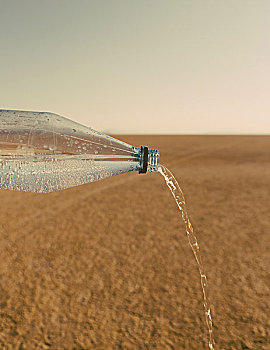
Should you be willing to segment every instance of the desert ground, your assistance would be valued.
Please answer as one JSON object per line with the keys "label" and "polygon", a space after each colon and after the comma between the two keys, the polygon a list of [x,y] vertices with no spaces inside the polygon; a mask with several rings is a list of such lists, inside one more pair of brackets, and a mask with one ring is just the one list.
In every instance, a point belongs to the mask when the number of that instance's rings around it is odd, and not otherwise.
{"label": "desert ground", "polygon": [[[0,349],[195,349],[207,349],[208,337],[203,308],[199,272],[192,252],[188,244],[183,224],[175,203],[161,175],[157,173],[143,175],[128,173],[74,188],[48,194],[27,193],[1,190],[0,198]],[[135,146],[146,145],[160,150],[160,161],[174,173],[184,192],[190,217],[199,242],[203,261],[207,273],[217,349],[270,349],[270,276],[269,271],[270,215],[270,136],[125,136],[119,138]]]}

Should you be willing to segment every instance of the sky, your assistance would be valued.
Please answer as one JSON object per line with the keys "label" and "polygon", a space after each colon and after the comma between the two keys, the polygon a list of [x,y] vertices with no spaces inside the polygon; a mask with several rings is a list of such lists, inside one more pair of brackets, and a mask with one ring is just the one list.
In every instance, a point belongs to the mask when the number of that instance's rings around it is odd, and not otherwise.
{"label": "sky", "polygon": [[54,112],[99,130],[110,133],[145,134],[270,134],[270,0],[260,0],[117,0],[0,0],[0,108]]}

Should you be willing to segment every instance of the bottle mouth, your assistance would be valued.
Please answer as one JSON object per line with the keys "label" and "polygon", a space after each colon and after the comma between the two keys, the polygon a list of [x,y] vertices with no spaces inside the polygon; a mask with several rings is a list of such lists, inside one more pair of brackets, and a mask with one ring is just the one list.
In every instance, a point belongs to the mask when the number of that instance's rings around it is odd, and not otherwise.
{"label": "bottle mouth", "polygon": [[159,159],[159,151],[154,149],[148,149],[148,147],[145,147],[141,146],[140,153],[140,166],[139,173],[146,173],[147,171],[152,172],[156,172],[158,171]]}

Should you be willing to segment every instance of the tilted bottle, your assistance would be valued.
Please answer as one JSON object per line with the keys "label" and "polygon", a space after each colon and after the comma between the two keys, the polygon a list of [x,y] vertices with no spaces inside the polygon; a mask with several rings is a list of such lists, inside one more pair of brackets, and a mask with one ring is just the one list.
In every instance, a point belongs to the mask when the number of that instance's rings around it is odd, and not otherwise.
{"label": "tilted bottle", "polygon": [[139,173],[154,172],[158,170],[159,151],[155,150],[150,150],[146,147],[137,148],[78,123],[53,113],[10,110],[0,110],[0,189],[5,189],[35,192],[51,192],[87,183],[115,175],[133,171],[139,171]]}

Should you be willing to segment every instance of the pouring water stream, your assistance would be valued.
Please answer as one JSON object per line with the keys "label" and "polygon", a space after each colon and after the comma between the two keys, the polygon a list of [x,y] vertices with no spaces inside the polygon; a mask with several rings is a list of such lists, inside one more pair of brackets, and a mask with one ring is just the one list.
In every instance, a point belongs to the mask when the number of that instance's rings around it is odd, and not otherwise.
{"label": "pouring water stream", "polygon": [[188,216],[184,195],[177,181],[171,172],[164,165],[159,165],[158,171],[162,175],[174,198],[178,207],[185,225],[186,232],[189,244],[192,250],[198,265],[200,276],[203,295],[205,316],[208,329],[209,337],[208,345],[210,350],[215,350],[215,343],[213,335],[213,326],[210,305],[208,294],[207,279],[205,271],[203,266],[198,243],[196,236],[194,235],[194,231],[192,225]]}

